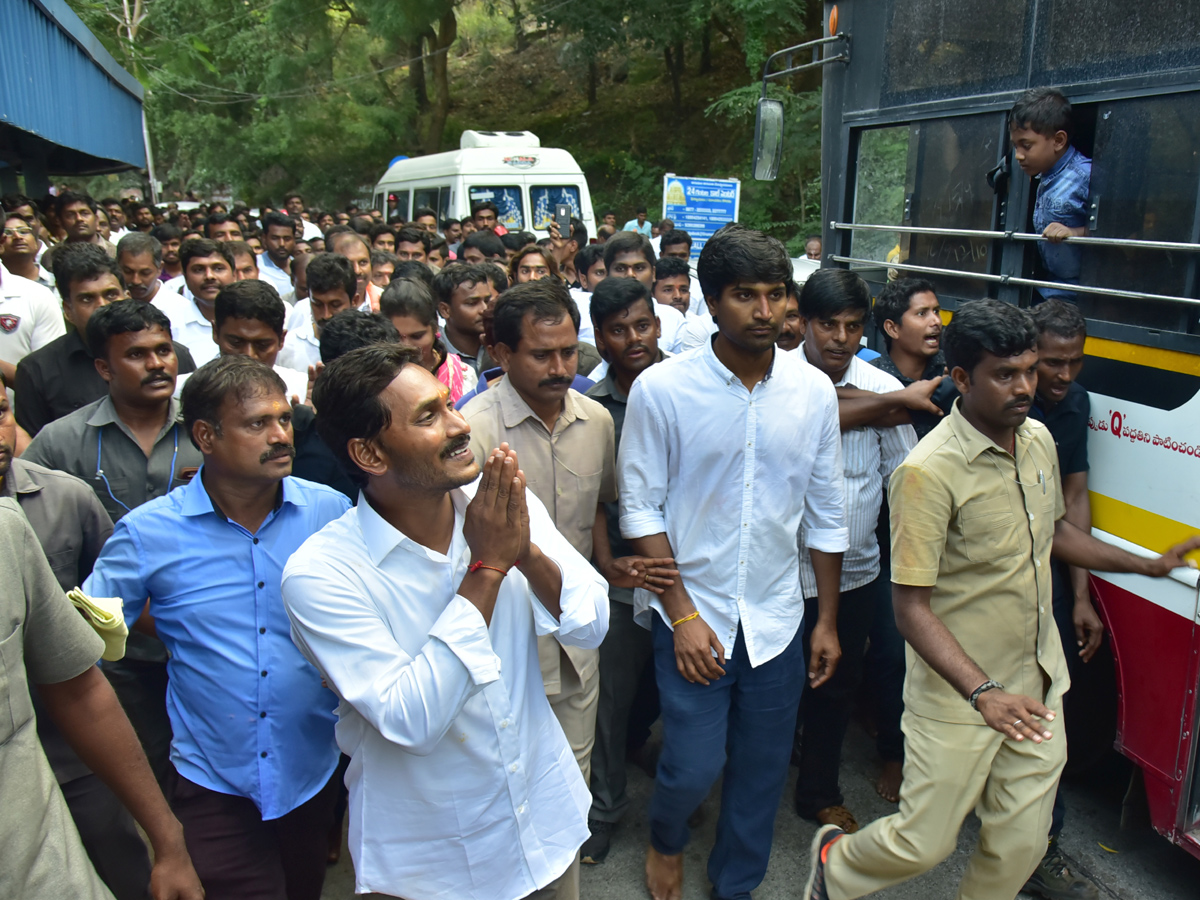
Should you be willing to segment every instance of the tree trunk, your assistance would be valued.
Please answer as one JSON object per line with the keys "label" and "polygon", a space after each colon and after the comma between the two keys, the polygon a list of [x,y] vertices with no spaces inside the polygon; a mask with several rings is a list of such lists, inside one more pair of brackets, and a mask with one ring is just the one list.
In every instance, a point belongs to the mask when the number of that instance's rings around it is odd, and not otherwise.
{"label": "tree trunk", "polygon": [[402,46],[401,51],[407,53],[409,59],[413,60],[409,65],[409,84],[414,95],[418,112],[427,112],[431,106],[428,94],[425,69],[425,61],[422,57],[424,45],[424,35],[421,35],[411,42]]}
{"label": "tree trunk", "polygon": [[681,83],[680,70],[684,62],[683,43],[677,40],[673,46],[664,47],[664,58],[671,81],[674,111],[678,112],[681,106]]}
{"label": "tree trunk", "polygon": [[711,44],[711,35],[712,25],[711,19],[705,22],[702,32],[700,57],[698,70],[700,75],[707,74],[712,71]]}
{"label": "tree trunk", "polygon": [[511,12],[508,18],[513,27],[514,33],[514,53],[519,54],[528,48],[530,42],[529,37],[524,31],[523,22],[524,15],[520,5],[520,0],[509,0]]}
{"label": "tree trunk", "polygon": [[599,73],[597,63],[594,58],[589,58],[588,63],[587,92],[587,103],[589,109],[595,106],[597,102]]}
{"label": "tree trunk", "polygon": [[437,152],[440,148],[450,106],[450,92],[448,74],[448,53],[457,36],[457,22],[454,10],[450,9],[440,18],[434,39],[430,42],[431,68],[434,86],[434,97],[431,116],[425,143],[427,153]]}

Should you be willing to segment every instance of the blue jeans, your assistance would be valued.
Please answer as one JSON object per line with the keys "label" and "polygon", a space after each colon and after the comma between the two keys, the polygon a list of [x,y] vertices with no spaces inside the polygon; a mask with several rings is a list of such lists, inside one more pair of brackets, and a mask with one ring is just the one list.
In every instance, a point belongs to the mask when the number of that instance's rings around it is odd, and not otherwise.
{"label": "blue jeans", "polygon": [[724,777],[716,840],[708,861],[708,874],[716,900],[747,900],[766,874],[772,842],[774,822],[786,780],[799,700],[807,679],[802,628],[779,656],[757,667],[750,666],[741,627],[732,650],[728,650],[724,676],[706,686],[689,682],[677,671],[672,630],[655,615],[652,630],[653,649],[661,703],[664,740],[649,812],[652,846],[667,856],[682,853],[689,839],[688,818],[703,801],[718,777]]}

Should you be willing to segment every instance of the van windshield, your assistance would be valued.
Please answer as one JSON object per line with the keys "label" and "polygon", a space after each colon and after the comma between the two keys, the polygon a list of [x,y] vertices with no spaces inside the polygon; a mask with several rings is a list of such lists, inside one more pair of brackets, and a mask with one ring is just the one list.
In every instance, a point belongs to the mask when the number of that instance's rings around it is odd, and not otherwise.
{"label": "van windshield", "polygon": [[533,229],[538,230],[547,230],[550,222],[554,220],[555,208],[557,204],[565,204],[571,206],[571,215],[582,220],[579,186],[571,185],[536,185],[529,188],[531,204],[533,208]]}
{"label": "van windshield", "polygon": [[489,201],[495,204],[498,210],[498,220],[508,231],[525,229],[525,212],[521,187],[515,186],[469,186],[469,195],[471,207],[480,202]]}

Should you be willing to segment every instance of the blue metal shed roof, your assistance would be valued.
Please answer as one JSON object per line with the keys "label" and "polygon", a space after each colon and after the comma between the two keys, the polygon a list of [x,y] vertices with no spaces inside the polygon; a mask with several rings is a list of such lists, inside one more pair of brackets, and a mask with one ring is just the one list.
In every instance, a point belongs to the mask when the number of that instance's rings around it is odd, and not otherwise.
{"label": "blue metal shed roof", "polygon": [[95,168],[105,163],[142,168],[146,163],[142,132],[142,89],[139,83],[115,61],[64,0],[0,0],[0,123],[13,126],[78,154],[53,154],[52,172],[64,167]]}

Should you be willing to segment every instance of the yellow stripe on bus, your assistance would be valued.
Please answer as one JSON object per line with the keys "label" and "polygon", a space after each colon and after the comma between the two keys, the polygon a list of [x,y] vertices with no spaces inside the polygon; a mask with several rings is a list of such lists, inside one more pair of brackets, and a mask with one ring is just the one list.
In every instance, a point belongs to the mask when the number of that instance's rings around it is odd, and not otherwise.
{"label": "yellow stripe on bus", "polygon": [[1200,532],[1200,527],[1183,523],[1156,514],[1093,491],[1089,491],[1093,526],[1144,548],[1160,553]]}
{"label": "yellow stripe on bus", "polygon": [[1085,354],[1189,375],[1200,375],[1200,356],[1173,350],[1149,347],[1093,337],[1088,337],[1085,344]]}

